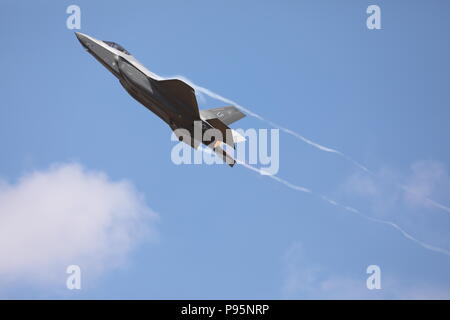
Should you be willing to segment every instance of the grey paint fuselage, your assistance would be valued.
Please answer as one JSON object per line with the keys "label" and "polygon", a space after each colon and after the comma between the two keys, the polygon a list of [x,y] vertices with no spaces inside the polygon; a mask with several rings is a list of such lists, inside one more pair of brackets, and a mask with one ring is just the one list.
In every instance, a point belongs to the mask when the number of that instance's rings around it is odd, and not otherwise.
{"label": "grey paint fuselage", "polygon": [[175,96],[171,96],[164,93],[158,82],[163,79],[146,68],[132,56],[114,48],[102,41],[78,32],[75,34],[86,50],[115,76],[119,79],[120,83],[131,96],[167,123],[173,130],[177,128],[184,128],[190,131],[193,130],[193,124],[195,120],[201,121],[198,112],[193,111],[191,106],[187,106],[177,100]]}
{"label": "grey paint fuselage", "polygon": [[[223,122],[219,118],[227,122],[223,116],[227,113],[228,121],[236,121],[245,115],[231,106],[220,108],[199,111],[194,89],[184,81],[177,79],[164,79],[153,73],[146,68],[121,46],[113,42],[99,40],[76,31],[76,36],[85,49],[98,61],[114,75],[129,94],[144,106],[166,122],[179,138],[185,143],[196,148],[202,143],[213,149],[215,153],[220,155],[225,162],[232,166],[235,162],[220,145],[223,142],[234,147],[233,131]],[[220,135],[205,137],[204,133],[213,127]],[[180,128],[187,130],[189,135],[182,131],[176,131]]]}

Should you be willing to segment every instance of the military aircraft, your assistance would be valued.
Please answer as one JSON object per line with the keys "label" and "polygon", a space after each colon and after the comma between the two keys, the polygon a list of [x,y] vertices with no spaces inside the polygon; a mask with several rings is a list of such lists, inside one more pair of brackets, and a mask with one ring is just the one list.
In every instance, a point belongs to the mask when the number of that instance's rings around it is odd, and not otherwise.
{"label": "military aircraft", "polygon": [[[227,106],[218,108],[199,110],[194,89],[187,83],[179,79],[164,79],[148,70],[130,54],[127,50],[117,43],[109,41],[102,41],[76,31],[76,36],[84,48],[116,77],[128,93],[135,99],[167,123],[170,127],[181,140],[196,149],[202,143],[214,150],[224,161],[232,167],[236,162],[225,150],[223,143],[235,148],[235,143],[243,141],[243,137],[227,126],[246,116],[234,106]],[[185,129],[191,137],[186,139],[186,135],[180,135],[178,129]],[[215,129],[218,134],[204,134],[209,129]]]}

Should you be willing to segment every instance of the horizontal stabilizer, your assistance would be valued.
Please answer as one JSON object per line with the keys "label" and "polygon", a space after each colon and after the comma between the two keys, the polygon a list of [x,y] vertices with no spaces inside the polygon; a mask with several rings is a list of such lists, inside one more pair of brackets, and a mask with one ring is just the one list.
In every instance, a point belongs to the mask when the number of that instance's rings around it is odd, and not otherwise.
{"label": "horizontal stabilizer", "polygon": [[208,120],[210,119],[217,118],[227,126],[239,120],[244,117],[245,117],[245,114],[243,113],[238,109],[234,106],[227,106],[225,107],[216,108],[210,109],[200,110],[200,116],[202,120]]}

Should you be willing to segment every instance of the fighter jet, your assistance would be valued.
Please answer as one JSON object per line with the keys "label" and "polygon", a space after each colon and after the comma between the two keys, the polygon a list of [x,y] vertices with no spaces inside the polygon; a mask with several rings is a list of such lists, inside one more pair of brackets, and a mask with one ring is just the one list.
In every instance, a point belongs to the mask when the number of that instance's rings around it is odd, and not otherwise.
{"label": "fighter jet", "polygon": [[[153,73],[146,68],[139,62],[123,47],[115,42],[99,40],[76,31],[75,35],[86,50],[118,79],[120,83],[132,97],[167,123],[180,140],[197,149],[200,144],[204,144],[212,149],[231,167],[235,164],[235,160],[226,152],[224,143],[234,148],[236,143],[245,140],[238,133],[228,127],[232,123],[246,116],[234,106],[227,106],[218,108],[199,110],[194,89],[187,83],[179,79],[164,79]],[[191,137],[186,139],[186,135],[180,135],[180,130],[175,129],[185,129]],[[218,134],[210,134],[205,136],[205,132],[209,129],[216,129]]]}

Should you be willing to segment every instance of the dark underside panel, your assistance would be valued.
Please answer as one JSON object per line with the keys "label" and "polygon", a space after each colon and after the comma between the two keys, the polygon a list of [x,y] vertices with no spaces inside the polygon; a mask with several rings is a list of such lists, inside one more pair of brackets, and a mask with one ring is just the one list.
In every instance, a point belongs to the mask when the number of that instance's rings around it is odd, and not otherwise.
{"label": "dark underside panel", "polygon": [[170,79],[166,80],[162,80],[158,81],[158,87],[164,94],[167,98],[173,101],[176,101],[180,107],[184,109],[185,112],[192,115],[192,119],[199,119],[199,112],[196,98],[194,89],[184,82],[180,80],[176,79]]}

